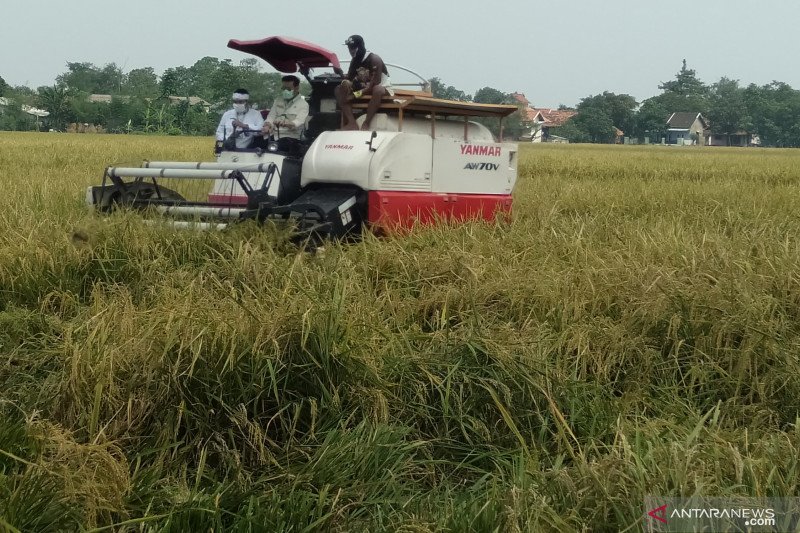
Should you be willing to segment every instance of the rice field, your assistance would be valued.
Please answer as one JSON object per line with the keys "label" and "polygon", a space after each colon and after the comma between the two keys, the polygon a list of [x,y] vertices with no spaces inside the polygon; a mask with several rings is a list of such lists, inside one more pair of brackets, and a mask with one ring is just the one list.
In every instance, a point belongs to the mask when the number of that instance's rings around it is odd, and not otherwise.
{"label": "rice field", "polygon": [[322,254],[299,253],[280,228],[245,225],[226,232],[181,232],[145,224],[131,213],[98,218],[83,207],[85,186],[99,183],[106,165],[138,166],[142,160],[212,160],[212,140],[202,138],[0,133],[0,531],[392,531],[415,532],[639,531],[644,525],[644,496],[797,496],[800,486],[800,150],[522,145],[513,223],[422,228],[405,237],[367,238],[356,244],[328,244]]}

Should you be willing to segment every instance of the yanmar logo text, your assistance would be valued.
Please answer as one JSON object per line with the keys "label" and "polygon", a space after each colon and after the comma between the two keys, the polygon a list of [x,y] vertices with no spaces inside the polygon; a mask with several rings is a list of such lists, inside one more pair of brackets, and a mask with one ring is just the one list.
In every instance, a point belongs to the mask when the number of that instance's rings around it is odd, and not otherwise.
{"label": "yanmar logo text", "polygon": [[335,150],[351,150],[355,147],[353,145],[341,144],[327,144],[323,147],[326,149]]}
{"label": "yanmar logo text", "polygon": [[461,155],[500,156],[501,154],[501,147],[497,146],[488,146],[465,144],[461,144]]}

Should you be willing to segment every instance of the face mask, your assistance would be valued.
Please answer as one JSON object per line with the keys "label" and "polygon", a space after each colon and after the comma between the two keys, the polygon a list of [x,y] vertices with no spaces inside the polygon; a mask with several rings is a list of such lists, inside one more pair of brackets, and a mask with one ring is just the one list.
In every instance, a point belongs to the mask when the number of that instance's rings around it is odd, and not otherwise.
{"label": "face mask", "polygon": [[294,96],[295,95],[294,91],[285,89],[282,92],[283,98],[286,100],[291,100]]}
{"label": "face mask", "polygon": [[246,104],[242,103],[234,103],[233,105],[233,109],[238,113],[243,113],[245,110]]}

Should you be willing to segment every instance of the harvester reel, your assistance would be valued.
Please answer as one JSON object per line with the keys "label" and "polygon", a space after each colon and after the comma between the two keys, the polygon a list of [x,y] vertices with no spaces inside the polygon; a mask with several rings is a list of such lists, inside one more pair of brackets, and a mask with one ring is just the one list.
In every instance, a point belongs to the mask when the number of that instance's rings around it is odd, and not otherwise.
{"label": "harvester reel", "polygon": [[171,202],[181,202],[186,201],[184,197],[175,191],[149,182],[138,181],[125,184],[124,190],[121,186],[108,186],[102,194],[102,198],[97,203],[102,210],[107,210],[112,211],[123,207],[134,206],[138,203],[156,200]]}

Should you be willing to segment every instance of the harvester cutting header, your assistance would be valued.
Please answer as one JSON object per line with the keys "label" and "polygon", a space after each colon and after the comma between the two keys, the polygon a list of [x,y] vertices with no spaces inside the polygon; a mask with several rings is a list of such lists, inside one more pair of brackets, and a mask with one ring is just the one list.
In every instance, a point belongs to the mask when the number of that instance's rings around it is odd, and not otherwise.
{"label": "harvester cutting header", "polygon": [[[337,54],[313,44],[285,37],[271,37],[255,41],[230,40],[227,47],[260,57],[281,73],[301,73],[311,86],[308,117],[297,142],[287,146],[271,138],[244,149],[226,143],[214,162],[146,162],[138,168],[107,167],[102,185],[87,189],[87,203],[102,212],[122,206],[155,210],[190,225],[224,227],[225,222],[249,219],[263,220],[279,218],[295,220],[300,231],[335,237],[358,231],[365,225],[383,230],[411,227],[415,222],[431,223],[437,220],[493,219],[510,213],[517,174],[517,143],[502,142],[502,119],[516,111],[516,106],[481,104],[433,98],[423,78],[412,84],[393,83],[393,90],[379,96],[362,96],[347,103],[357,114],[372,104],[375,115],[367,131],[343,130],[342,108],[335,95],[344,78]],[[499,140],[482,124],[469,120],[473,117],[496,117],[501,123]],[[391,64],[393,78],[397,70],[414,73]],[[365,118],[362,114],[355,123],[361,128]]]}

